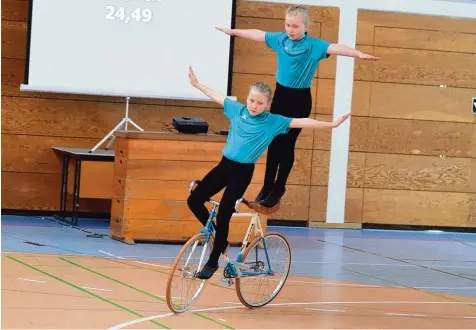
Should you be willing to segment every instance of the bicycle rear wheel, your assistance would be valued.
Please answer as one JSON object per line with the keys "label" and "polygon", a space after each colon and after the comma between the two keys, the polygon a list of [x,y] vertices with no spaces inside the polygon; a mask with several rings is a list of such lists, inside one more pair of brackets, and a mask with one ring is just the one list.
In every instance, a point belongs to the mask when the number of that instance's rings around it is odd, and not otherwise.
{"label": "bicycle rear wheel", "polygon": [[166,289],[166,301],[170,310],[176,313],[180,313],[185,311],[197,300],[205,286],[207,280],[202,280],[194,277],[195,272],[202,268],[207,261],[213,247],[213,239],[210,235],[210,239],[206,241],[207,235],[202,233],[194,236],[188,240],[178,254],[173,265],[168,278]]}
{"label": "bicycle rear wheel", "polygon": [[[247,307],[260,307],[264,306],[273,300],[279,293],[286,281],[289,273],[291,262],[291,250],[288,242],[283,235],[276,233],[266,233],[263,238],[259,237],[253,241],[243,254],[243,258],[241,262],[246,264],[250,267],[250,271],[259,272],[268,272],[271,266],[271,274],[256,275],[238,278],[236,280],[236,292],[240,301]],[[266,250],[268,257],[266,256]]]}

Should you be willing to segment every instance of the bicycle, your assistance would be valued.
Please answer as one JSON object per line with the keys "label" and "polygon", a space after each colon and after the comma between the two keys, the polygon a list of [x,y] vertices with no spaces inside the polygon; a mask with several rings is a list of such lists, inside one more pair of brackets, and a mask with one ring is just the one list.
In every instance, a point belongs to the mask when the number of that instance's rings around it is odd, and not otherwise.
{"label": "bicycle", "polygon": [[[230,259],[227,254],[228,248],[223,254],[226,262],[220,282],[225,286],[232,286],[234,282],[237,295],[242,304],[250,308],[264,306],[270,302],[278,295],[285,283],[289,273],[291,261],[291,251],[289,243],[282,234],[270,232],[264,233],[261,226],[258,213],[239,213],[239,207],[242,202],[249,207],[249,202],[242,197],[235,202],[235,216],[252,216],[236,260]],[[212,206],[207,223],[199,232],[188,240],[179,252],[170,271],[166,288],[166,301],[170,310],[175,313],[179,313],[187,311],[199,297],[203,290],[207,281],[196,278],[195,275],[206,262],[205,256],[210,256],[214,240],[214,223],[219,205],[218,201],[210,199],[208,201]],[[278,285],[266,297],[263,290],[260,301],[251,301],[249,294],[260,294],[260,288],[256,288],[249,291],[245,290],[247,282],[257,278],[261,284],[261,278],[276,278],[277,261],[271,264],[269,252],[276,242],[284,247],[283,251],[285,255],[284,269],[280,280],[270,280]],[[198,180],[193,180],[188,190],[192,192],[195,185],[201,182]],[[255,231],[255,237],[253,241],[249,242],[253,227]],[[182,297],[184,288],[188,289],[186,297]],[[175,288],[181,289],[180,293],[174,292]],[[274,255],[278,255],[279,247]],[[184,256],[184,264],[180,262]],[[248,261],[248,257],[255,261]],[[191,251],[186,253],[190,247]],[[190,290],[191,286],[195,289]]]}

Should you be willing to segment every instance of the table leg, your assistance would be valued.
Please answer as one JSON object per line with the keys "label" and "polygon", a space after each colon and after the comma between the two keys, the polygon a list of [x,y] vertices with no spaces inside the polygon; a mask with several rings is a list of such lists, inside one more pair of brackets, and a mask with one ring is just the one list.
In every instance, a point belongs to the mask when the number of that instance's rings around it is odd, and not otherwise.
{"label": "table leg", "polygon": [[81,160],[76,158],[75,163],[75,174],[74,178],[73,199],[72,221],[73,225],[77,225],[78,221],[79,203],[80,182],[81,164]]}
{"label": "table leg", "polygon": [[66,208],[67,194],[67,189],[69,165],[70,156],[66,154],[63,158],[62,177],[61,185],[60,206],[60,216],[64,222],[65,219]]}

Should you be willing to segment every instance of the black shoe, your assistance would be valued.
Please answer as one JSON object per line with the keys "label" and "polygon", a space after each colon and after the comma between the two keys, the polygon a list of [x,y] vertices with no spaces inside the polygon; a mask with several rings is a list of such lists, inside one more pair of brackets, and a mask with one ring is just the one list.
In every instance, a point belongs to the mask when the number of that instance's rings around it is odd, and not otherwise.
{"label": "black shoe", "polygon": [[267,197],[270,193],[271,191],[270,189],[266,189],[263,187],[257,196],[255,200],[255,202],[259,203],[261,204]]}
{"label": "black shoe", "polygon": [[270,208],[275,206],[280,203],[281,198],[282,198],[285,193],[286,189],[284,189],[281,191],[279,191],[275,189],[273,189],[269,195],[260,203],[262,206]]}
{"label": "black shoe", "polygon": [[218,268],[218,264],[215,268],[211,266],[207,263],[200,272],[197,272],[195,276],[196,277],[200,279],[210,279],[217,270]]}

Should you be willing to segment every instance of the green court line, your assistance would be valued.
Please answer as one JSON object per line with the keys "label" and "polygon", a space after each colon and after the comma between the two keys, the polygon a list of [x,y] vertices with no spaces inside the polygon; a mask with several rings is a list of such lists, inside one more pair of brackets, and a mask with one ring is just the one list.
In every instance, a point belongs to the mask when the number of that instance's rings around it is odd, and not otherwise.
{"label": "green court line", "polygon": [[[73,261],[67,259],[63,257],[58,258],[62,260],[75,266],[95,274],[102,277],[110,280],[136,291],[153,298],[161,301],[165,302],[167,301],[163,298],[135,287],[116,279],[106,275],[98,272],[85,266],[79,264]],[[226,324],[214,319],[197,312],[191,312],[195,315],[219,325],[220,325],[228,329],[235,330],[234,328]]]}
{"label": "green court line", "polygon": [[[133,315],[142,318],[146,317],[141,314],[116,303],[101,296],[91,292],[76,285],[56,276],[51,274],[36,267],[13,257],[8,256],[6,257],[10,259],[34,270],[52,278],[58,281],[68,285],[76,289],[94,297],[104,302],[108,303]],[[160,323],[150,319],[150,322],[165,329],[172,329]]]}

